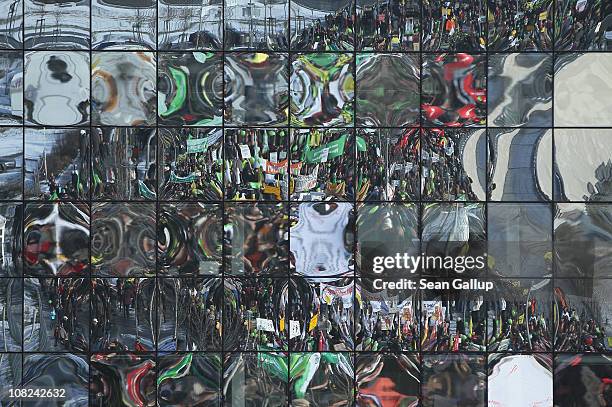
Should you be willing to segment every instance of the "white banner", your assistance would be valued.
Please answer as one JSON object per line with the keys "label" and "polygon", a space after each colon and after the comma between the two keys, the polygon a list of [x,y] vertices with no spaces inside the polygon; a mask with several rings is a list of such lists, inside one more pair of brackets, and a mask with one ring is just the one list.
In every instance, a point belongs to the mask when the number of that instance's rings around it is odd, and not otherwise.
{"label": "white banner", "polygon": [[301,332],[300,331],[300,321],[290,320],[289,325],[289,338],[292,339],[292,338],[300,336]]}
{"label": "white banner", "polygon": [[258,330],[260,330],[270,332],[275,332],[273,321],[269,319],[257,318],[256,319],[256,326]]}

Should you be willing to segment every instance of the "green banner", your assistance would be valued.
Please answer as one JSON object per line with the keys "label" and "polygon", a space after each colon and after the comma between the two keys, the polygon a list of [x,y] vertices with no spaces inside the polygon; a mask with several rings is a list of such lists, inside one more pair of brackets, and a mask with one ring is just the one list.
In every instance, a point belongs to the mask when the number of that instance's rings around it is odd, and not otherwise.
{"label": "green banner", "polygon": [[357,136],[356,139],[357,150],[362,152],[366,151],[366,142],[364,138],[363,137]]}
{"label": "green banner", "polygon": [[208,146],[208,138],[204,138],[200,139],[188,139],[187,142],[187,154],[204,152],[207,150]]}
{"label": "green banner", "polygon": [[169,182],[178,183],[189,183],[193,182],[197,180],[197,176],[193,173],[192,173],[187,176],[182,177],[178,176],[173,172],[171,172]]}
{"label": "green banner", "polygon": [[344,152],[344,148],[347,136],[348,135],[344,135],[339,138],[322,146],[307,151],[305,157],[305,161],[308,163],[317,163],[326,162],[327,160],[341,156]]}
{"label": "green banner", "polygon": [[141,196],[148,199],[154,199],[157,197],[156,196],[155,192],[151,191],[143,181],[140,180],[138,181],[139,185],[139,191]]}
{"label": "green banner", "polygon": [[220,131],[215,134],[213,134],[207,137],[197,139],[193,138],[187,139],[187,153],[189,154],[205,152],[208,148],[221,138],[222,135]]}

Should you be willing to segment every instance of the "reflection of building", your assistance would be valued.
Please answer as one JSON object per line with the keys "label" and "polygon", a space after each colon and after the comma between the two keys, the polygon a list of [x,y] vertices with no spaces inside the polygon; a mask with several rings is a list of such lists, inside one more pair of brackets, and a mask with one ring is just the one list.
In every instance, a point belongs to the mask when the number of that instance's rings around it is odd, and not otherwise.
{"label": "reflection of building", "polygon": [[172,45],[192,42],[192,47],[199,48],[205,47],[220,48],[220,40],[222,36],[222,10],[223,4],[221,0],[165,0],[159,2],[159,19],[160,47],[169,49]]}
{"label": "reflection of building", "polygon": [[260,1],[248,0],[227,0],[225,3],[225,18],[227,23],[226,38],[227,43],[238,46],[242,45],[252,47],[256,46],[258,42],[264,42],[269,38],[280,38],[284,37],[287,30],[288,2],[284,0],[264,0]]}
{"label": "reflection of building", "polygon": [[22,36],[21,21],[22,4],[21,0],[12,0],[0,2],[0,44],[4,49],[5,45],[9,48],[19,48],[19,42]]}
{"label": "reflection of building", "polygon": [[22,84],[23,76],[22,62],[20,58],[16,58],[12,59],[8,57],[0,59],[0,115],[11,115],[19,117],[23,117],[22,97],[21,93],[23,88]]}
{"label": "reflection of building", "polygon": [[[331,2],[307,0],[297,1],[293,0],[291,7],[291,22],[293,32],[299,32],[307,28],[317,21],[324,26],[327,16],[334,17],[344,13],[352,14],[352,3],[350,0],[346,1],[341,1]],[[342,3],[331,7],[329,3]]]}

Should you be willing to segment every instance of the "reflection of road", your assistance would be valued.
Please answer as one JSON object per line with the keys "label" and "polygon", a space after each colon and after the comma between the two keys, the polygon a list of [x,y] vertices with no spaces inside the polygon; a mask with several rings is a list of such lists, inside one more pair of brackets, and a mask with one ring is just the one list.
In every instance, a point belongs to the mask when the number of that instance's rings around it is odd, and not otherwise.
{"label": "reflection of road", "polygon": [[550,130],[546,132],[544,136],[540,135],[540,130],[532,129],[520,129],[508,134],[498,134],[493,141],[494,151],[494,170],[492,182],[497,186],[492,192],[492,199],[507,201],[538,201],[547,199],[546,192],[550,195],[551,185],[551,175],[549,170],[547,174],[538,173],[536,166],[538,153],[551,154],[549,149],[545,148],[546,144],[540,141],[545,137],[550,136]]}
{"label": "reflection of road", "polygon": [[[122,344],[126,346],[130,349],[135,349],[136,339],[136,330],[138,329],[138,341],[148,349],[153,349],[151,338],[150,322],[148,317],[149,313],[148,309],[143,311],[139,310],[138,328],[136,326],[136,319],[134,307],[129,308],[129,317],[126,319],[124,310],[113,306],[111,320],[107,328],[107,337],[112,341],[117,340]],[[93,338],[98,340],[101,338]]]}
{"label": "reflection of road", "polygon": [[99,5],[116,8],[132,8],[136,9],[141,8],[148,8],[152,7],[156,4],[150,0],[104,0],[95,2]]}
{"label": "reflection of road", "polygon": [[35,48],[38,46],[43,45],[45,46],[40,48],[51,48],[55,47],[60,48],[73,46],[78,44],[85,49],[89,47],[89,39],[86,37],[74,35],[69,35],[63,34],[59,36],[55,35],[38,35],[34,38],[30,37],[25,42],[25,48]]}
{"label": "reflection of road", "polygon": [[[79,171],[82,167],[80,164],[81,158],[79,157],[74,159],[71,163],[67,165],[59,176],[57,176],[55,180],[57,185],[64,187],[62,188],[70,189],[74,187],[72,184],[72,172],[75,170]],[[81,174],[80,180],[82,184],[87,182],[88,174]],[[77,194],[77,191],[73,191],[72,194]]]}
{"label": "reflection of road", "polygon": [[481,129],[472,133],[466,141],[462,153],[462,163],[467,175],[474,181],[471,185],[472,190],[479,199],[485,199],[485,192],[484,187],[486,184],[486,172],[482,158],[486,156],[486,147],[487,147],[485,130]]}
{"label": "reflection of road", "polygon": [[292,0],[292,5],[298,5],[306,9],[332,13],[336,12],[347,7],[351,4],[351,0],[335,0],[331,1],[327,0]]}
{"label": "reflection of road", "polygon": [[612,100],[610,96],[612,69],[612,53],[582,53],[575,58],[575,54],[567,54],[555,60],[555,100],[564,102],[554,104],[554,110],[555,126],[562,127],[586,127],[595,125],[599,127],[607,127],[612,126]]}
{"label": "reflection of road", "polygon": [[[609,162],[611,149],[609,141],[612,131],[608,130],[561,129],[556,131],[555,138],[555,155],[556,159],[554,176],[555,188],[555,195],[559,200],[582,201],[585,195],[593,199],[594,191],[601,196],[607,196],[610,192],[606,187],[607,183],[599,181],[598,176],[605,178],[605,165]],[[589,191],[589,184],[596,188]]]}

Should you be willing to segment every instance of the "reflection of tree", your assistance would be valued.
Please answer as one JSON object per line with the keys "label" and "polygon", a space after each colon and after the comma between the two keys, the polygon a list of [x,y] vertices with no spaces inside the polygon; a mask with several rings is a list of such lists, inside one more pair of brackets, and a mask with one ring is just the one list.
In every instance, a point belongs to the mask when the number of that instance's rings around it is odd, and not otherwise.
{"label": "reflection of tree", "polygon": [[612,200],[612,160],[608,160],[608,163],[603,162],[596,168],[594,173],[597,180],[594,186],[591,182],[587,182],[587,190],[590,196],[584,195],[583,200],[592,202],[603,201],[608,202]]}
{"label": "reflection of tree", "polygon": [[75,139],[79,139],[79,132],[75,130],[73,131],[68,131],[59,137],[58,137],[46,158],[47,162],[47,170],[49,174],[53,173],[55,176],[59,176],[72,162],[74,158],[80,156],[81,143],[75,142]]}
{"label": "reflection of tree", "polygon": [[[589,181],[585,187],[589,194],[583,196],[585,203],[578,207],[571,204],[560,204],[572,206],[571,210],[563,211],[563,206],[558,206],[555,218],[559,219],[559,224],[555,228],[555,234],[557,242],[555,257],[560,272],[566,275],[570,273],[575,277],[600,277],[599,273],[608,273],[612,266],[612,217],[610,213],[610,204],[603,204],[612,200],[612,161],[610,160],[606,163],[601,163],[595,170],[594,174],[596,181],[594,185]],[[556,178],[560,179],[558,173]]]}

